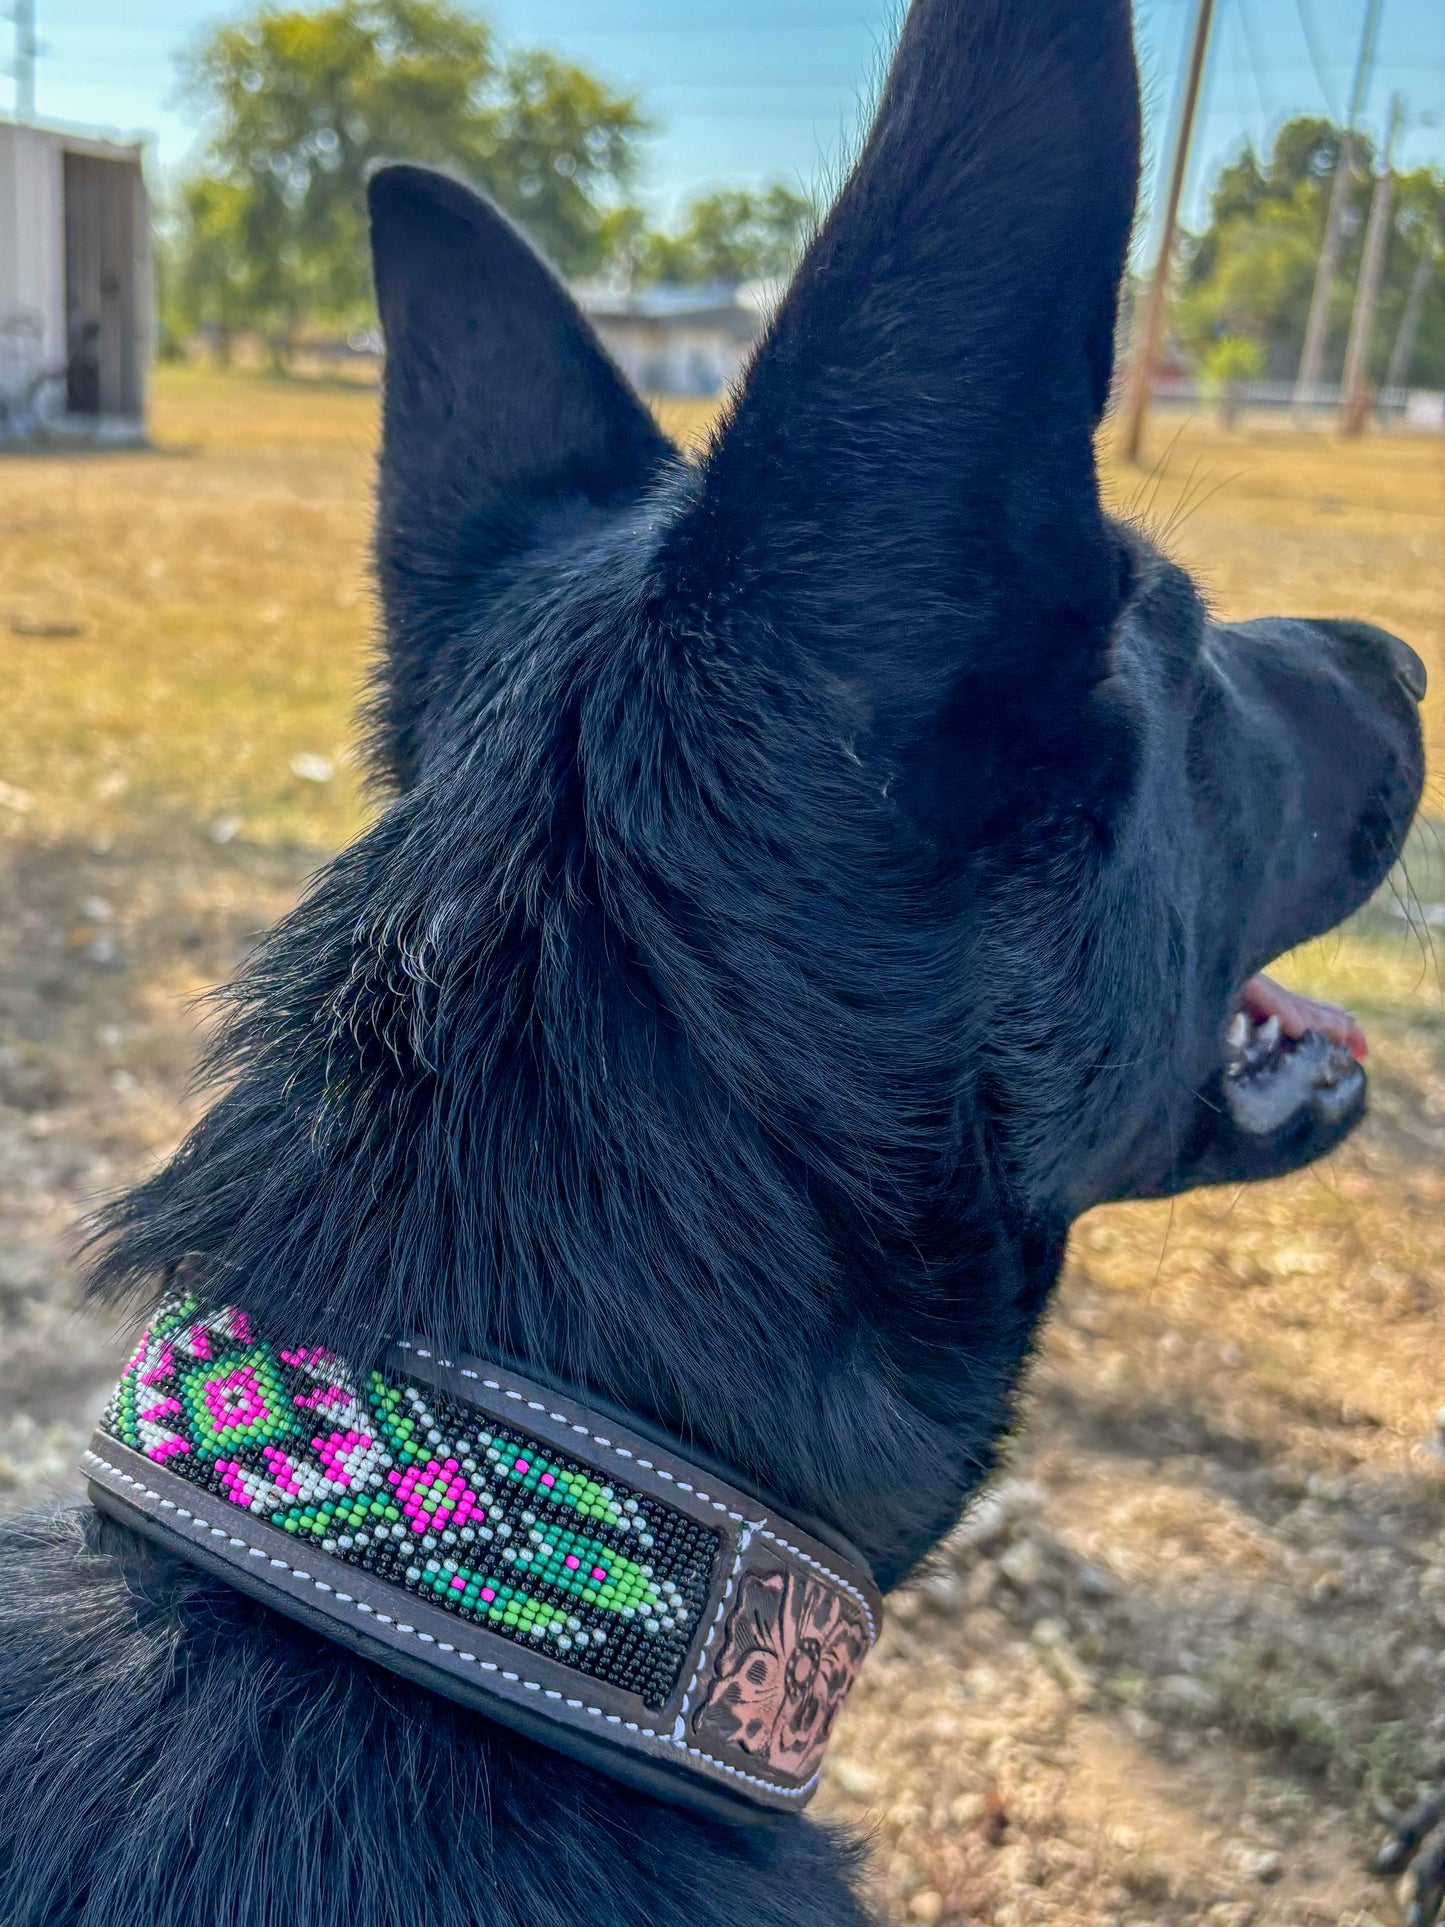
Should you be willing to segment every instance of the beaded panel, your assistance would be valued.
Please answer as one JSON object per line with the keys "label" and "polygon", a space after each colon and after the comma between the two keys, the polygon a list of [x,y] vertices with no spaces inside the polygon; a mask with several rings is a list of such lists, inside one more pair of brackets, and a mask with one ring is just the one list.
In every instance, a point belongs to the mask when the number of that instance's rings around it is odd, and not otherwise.
{"label": "beaded panel", "polygon": [[720,1547],[719,1534],[433,1387],[392,1371],[356,1374],[338,1357],[315,1348],[282,1349],[256,1336],[245,1313],[234,1309],[200,1318],[194,1300],[177,1298],[163,1307],[126,1369],[100,1425],[109,1436],[220,1499],[458,1615],[660,1707],[676,1686],[709,1593]]}

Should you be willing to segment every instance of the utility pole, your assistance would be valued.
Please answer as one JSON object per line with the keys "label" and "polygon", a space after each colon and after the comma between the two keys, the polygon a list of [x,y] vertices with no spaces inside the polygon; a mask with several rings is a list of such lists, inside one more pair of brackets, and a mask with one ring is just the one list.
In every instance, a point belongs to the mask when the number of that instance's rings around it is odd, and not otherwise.
{"label": "utility pole", "polygon": [[1166,301],[1180,206],[1196,117],[1215,0],[1197,0],[1188,70],[1174,142],[1159,249],[1144,298],[1141,314],[1136,317],[1132,331],[1132,353],[1127,379],[1122,439],[1124,457],[1137,464],[1162,342]]}
{"label": "utility pole", "polygon": [[1370,408],[1369,359],[1376,305],[1382,280],[1393,206],[1394,189],[1393,152],[1404,117],[1404,98],[1398,93],[1393,97],[1382,167],[1374,185],[1347,350],[1342,388],[1341,432],[1349,437],[1362,434]]}
{"label": "utility pole", "polygon": [[16,118],[21,121],[33,120],[36,112],[35,74],[38,51],[36,31],[35,0],[13,0],[13,14],[15,51],[13,70],[15,87],[14,102]]}
{"label": "utility pole", "polygon": [[1411,281],[1384,384],[1386,389],[1401,389],[1407,383],[1420,323],[1436,267],[1437,251],[1445,237],[1445,210],[1443,210],[1433,233],[1428,235]]}
{"label": "utility pole", "polygon": [[1328,329],[1330,300],[1337,272],[1355,160],[1355,130],[1363,108],[1373,67],[1383,0],[1367,0],[1367,9],[1353,83],[1347,124],[1338,154],[1294,396],[1296,410],[1309,408],[1322,377]]}

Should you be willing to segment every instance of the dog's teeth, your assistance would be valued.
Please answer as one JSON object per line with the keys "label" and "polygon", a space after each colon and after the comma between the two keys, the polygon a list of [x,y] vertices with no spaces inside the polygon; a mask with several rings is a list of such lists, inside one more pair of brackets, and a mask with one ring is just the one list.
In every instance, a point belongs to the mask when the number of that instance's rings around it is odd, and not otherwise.
{"label": "dog's teeth", "polygon": [[1241,1010],[1234,1016],[1226,1034],[1226,1042],[1230,1051],[1237,1054],[1243,1052],[1250,1039],[1251,1027],[1247,1015]]}
{"label": "dog's teeth", "polygon": [[1255,1040],[1257,1048],[1264,1053],[1272,1052],[1278,1046],[1282,1033],[1278,1016],[1271,1015],[1259,1029]]}

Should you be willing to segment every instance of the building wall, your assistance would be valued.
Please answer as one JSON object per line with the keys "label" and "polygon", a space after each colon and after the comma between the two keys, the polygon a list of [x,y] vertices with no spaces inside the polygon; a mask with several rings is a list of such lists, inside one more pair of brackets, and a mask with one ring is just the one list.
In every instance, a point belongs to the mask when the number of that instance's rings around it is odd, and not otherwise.
{"label": "building wall", "polygon": [[[62,147],[54,135],[44,130],[0,123],[0,386],[10,389],[40,368],[59,366],[65,359],[65,323],[63,253]],[[38,335],[31,336],[30,323],[38,323]]]}
{"label": "building wall", "polygon": [[64,157],[69,152],[127,164],[135,169],[138,214],[135,233],[137,306],[134,326],[144,346],[141,356],[142,380],[153,352],[154,323],[149,221],[139,148],[95,140],[63,130],[0,122],[0,392],[13,392],[41,369],[61,369],[67,356],[65,258]]}
{"label": "building wall", "polygon": [[698,323],[638,316],[595,317],[595,325],[606,347],[634,385],[645,393],[680,396],[713,396],[719,394],[738,374],[751,344],[738,341],[730,330]]}

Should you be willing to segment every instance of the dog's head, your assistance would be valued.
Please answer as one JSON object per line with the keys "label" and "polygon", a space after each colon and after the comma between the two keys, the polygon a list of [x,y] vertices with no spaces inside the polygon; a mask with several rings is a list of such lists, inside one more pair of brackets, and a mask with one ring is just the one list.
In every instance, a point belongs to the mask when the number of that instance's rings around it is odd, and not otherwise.
{"label": "dog's head", "polygon": [[434,173],[390,168],[371,185],[376,281],[387,349],[378,551],[388,642],[375,728],[395,799],[257,959],[225,1050],[233,1082],[180,1158],[122,1211],[110,1274],[155,1273],[186,1253],[202,1287],[346,1346],[417,1326],[476,1352],[500,1344],[697,1435],[784,1499],[842,1519],[894,1574],[948,1521],[989,1452],[1072,1216],[1096,1201],[1290,1169],[1329,1148],[1361,1113],[1364,1076],[1326,1051],[1239,1085],[1225,1077],[1229,1018],[1251,973],[1360,905],[1394,861],[1421,788],[1418,663],[1367,627],[1288,620],[1214,624],[1186,576],[1100,508],[1093,443],[1106,399],[1137,175],[1138,98],[1125,0],[915,0],[872,134],[704,457],[682,461],[610,364],[566,292],[493,208]]}
{"label": "dog's head", "polygon": [[[598,350],[567,297],[492,210],[435,175],[392,169],[372,187],[378,286],[389,352],[380,552],[391,639],[387,753],[402,785],[426,784],[465,756],[483,777],[507,736],[499,717],[542,681],[571,722],[548,776],[578,812],[575,834],[656,851],[670,892],[708,816],[718,877],[705,886],[742,923],[764,922],[758,843],[775,838],[776,887],[816,893],[813,960],[790,960],[797,975],[869,968],[900,1002],[887,1029],[916,1024],[958,1076],[936,1117],[942,1134],[965,1107],[1034,1212],[1073,1211],[1106,1198],[1285,1171],[1327,1150],[1363,1112],[1364,1073],[1311,1049],[1244,1081],[1226,1075],[1226,1031],[1246,979],[1276,954],[1334,925],[1376,888],[1398,852],[1421,786],[1420,666],[1404,646],[1360,623],[1213,623],[1186,575],[1100,508],[1092,446],[1113,373],[1117,300],[1137,182],[1137,104],[1126,7],[915,4],[873,133],[703,461],[684,468]],[[781,965],[759,963],[736,997],[766,1003]],[[657,985],[685,1035],[681,987]],[[856,891],[862,931],[833,900]]]}

